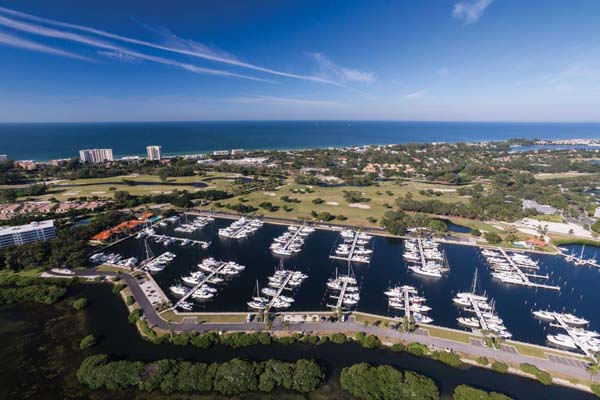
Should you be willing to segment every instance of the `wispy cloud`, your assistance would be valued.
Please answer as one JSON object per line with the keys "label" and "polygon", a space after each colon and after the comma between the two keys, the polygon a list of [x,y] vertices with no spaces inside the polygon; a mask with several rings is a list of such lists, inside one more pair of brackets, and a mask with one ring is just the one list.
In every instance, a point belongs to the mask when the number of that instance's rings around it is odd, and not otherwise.
{"label": "wispy cloud", "polygon": [[477,22],[482,15],[486,9],[494,0],[470,0],[468,1],[461,1],[455,4],[453,10],[452,15],[453,17],[464,21],[465,24],[471,24]]}
{"label": "wispy cloud", "polygon": [[90,59],[80,55],[45,45],[23,38],[5,33],[0,32],[0,44],[11,47],[19,48],[27,50],[49,54],[64,57],[82,60],[83,61],[91,61]]}
{"label": "wispy cloud", "polygon": [[375,77],[374,73],[370,72],[358,71],[360,70],[345,67],[338,65],[331,60],[325,55],[321,53],[309,53],[309,55],[317,61],[322,73],[326,76],[332,76],[330,79],[338,81],[343,84],[350,83],[365,83],[370,84],[375,82]]}
{"label": "wispy cloud", "polygon": [[122,42],[169,52],[185,55],[210,61],[223,63],[232,66],[244,68],[277,76],[335,85],[339,86],[338,82],[333,81],[319,76],[296,74],[259,66],[249,63],[241,61],[236,57],[225,52],[211,48],[195,41],[183,39],[177,36],[165,28],[155,28],[142,24],[146,28],[152,31],[161,38],[161,43],[155,43],[115,34],[105,31],[86,26],[59,21],[35,16],[6,8],[0,6],[0,13],[17,17],[53,26],[75,30]]}
{"label": "wispy cloud", "polygon": [[336,101],[322,100],[288,97],[254,95],[250,96],[241,96],[232,98],[231,101],[236,103],[251,104],[258,104],[280,106],[291,106],[314,107],[338,107],[345,106],[345,104]]}
{"label": "wispy cloud", "polygon": [[436,72],[437,75],[443,76],[447,76],[449,74],[449,70],[446,68],[439,68]]}
{"label": "wispy cloud", "polygon": [[0,25],[31,34],[41,36],[64,40],[105,50],[109,50],[113,54],[119,54],[142,60],[153,62],[178,68],[191,72],[199,74],[206,74],[247,79],[250,80],[267,82],[269,80],[246,75],[222,70],[207,68],[163,57],[155,56],[128,49],[100,39],[89,36],[28,23],[16,20],[0,15]]}
{"label": "wispy cloud", "polygon": [[420,99],[424,97],[427,93],[427,91],[423,89],[404,95],[405,100],[406,99]]}

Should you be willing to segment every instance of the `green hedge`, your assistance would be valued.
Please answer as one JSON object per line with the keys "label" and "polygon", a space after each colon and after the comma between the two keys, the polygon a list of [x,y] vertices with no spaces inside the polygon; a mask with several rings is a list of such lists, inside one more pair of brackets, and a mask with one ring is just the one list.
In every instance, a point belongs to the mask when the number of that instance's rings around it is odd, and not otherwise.
{"label": "green hedge", "polygon": [[260,391],[269,392],[277,388],[282,388],[307,393],[317,388],[324,381],[324,371],[316,362],[309,360],[299,360],[295,362],[287,362],[272,360],[261,362],[253,362],[237,359],[221,363],[198,363],[170,360],[164,360],[148,363],[129,361],[112,361],[105,355],[96,355],[85,358],[77,372],[79,382],[93,389],[105,388],[112,390],[121,390],[133,388],[149,391],[160,391],[164,393],[187,392],[217,392],[228,395]]}
{"label": "green hedge", "polygon": [[410,371],[401,371],[386,365],[375,367],[365,363],[361,363],[343,369],[340,376],[340,383],[342,388],[347,391],[353,396],[360,399],[371,400],[404,399],[435,400],[439,399],[439,391],[434,381],[429,378]]}
{"label": "green hedge", "polygon": [[523,372],[534,375],[539,381],[545,385],[550,385],[552,382],[552,377],[548,372],[541,370],[535,366],[527,363],[522,363],[524,364],[520,364],[520,368]]}
{"label": "green hedge", "polygon": [[460,385],[455,388],[453,395],[453,400],[511,400],[513,399],[501,393],[495,392],[488,392],[478,389],[472,387],[467,385]]}

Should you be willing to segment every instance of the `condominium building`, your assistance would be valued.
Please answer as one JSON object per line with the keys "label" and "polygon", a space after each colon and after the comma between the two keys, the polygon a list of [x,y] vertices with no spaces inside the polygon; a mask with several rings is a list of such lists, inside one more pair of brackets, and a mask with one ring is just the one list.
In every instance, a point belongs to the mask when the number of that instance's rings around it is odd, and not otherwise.
{"label": "condominium building", "polygon": [[150,160],[160,160],[161,158],[161,146],[148,146],[146,147],[147,153],[147,159]]}
{"label": "condominium building", "polygon": [[79,150],[80,158],[81,162],[88,163],[100,163],[108,161],[113,161],[113,153],[112,149],[88,149],[84,150]]}
{"label": "condominium building", "polygon": [[229,155],[229,151],[227,150],[216,150],[218,151],[213,151],[213,155],[218,156],[225,156]]}
{"label": "condominium building", "polygon": [[0,154],[0,162],[4,162],[8,160],[8,156],[5,154]]}
{"label": "condominium building", "polygon": [[244,153],[244,149],[232,149],[231,151],[231,155],[240,155]]}
{"label": "condominium building", "polygon": [[56,231],[53,220],[47,220],[45,221],[35,222],[25,225],[9,227],[0,227],[0,249],[15,245],[19,245],[52,239],[56,237]]}

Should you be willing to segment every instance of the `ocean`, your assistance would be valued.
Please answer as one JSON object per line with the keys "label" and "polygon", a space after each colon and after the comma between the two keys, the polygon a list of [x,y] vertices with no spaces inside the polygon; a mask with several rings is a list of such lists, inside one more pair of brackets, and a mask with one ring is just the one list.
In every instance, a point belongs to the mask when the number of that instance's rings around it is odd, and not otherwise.
{"label": "ocean", "polygon": [[537,138],[552,139],[575,138],[600,138],[600,123],[486,123],[438,122],[327,121],[239,121],[235,122],[90,123],[0,124],[0,154],[6,154],[13,160],[30,159],[44,162],[51,159],[77,157],[79,149],[92,148],[112,148],[115,157],[130,155],[145,155],[145,146],[150,145],[162,145],[164,155],[190,154],[237,148],[249,149],[288,149],[375,144],[395,144],[413,142],[442,142],[502,140],[512,138]]}

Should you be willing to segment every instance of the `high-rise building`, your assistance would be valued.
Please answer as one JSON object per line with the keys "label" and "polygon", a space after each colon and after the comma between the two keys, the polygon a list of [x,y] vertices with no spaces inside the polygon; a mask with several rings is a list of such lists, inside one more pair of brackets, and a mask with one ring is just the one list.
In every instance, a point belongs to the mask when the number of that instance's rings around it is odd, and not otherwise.
{"label": "high-rise building", "polygon": [[0,154],[0,162],[4,162],[8,160],[8,156],[5,154]]}
{"label": "high-rise building", "polygon": [[147,159],[150,160],[160,160],[161,158],[161,146],[148,146],[146,147],[147,153]]}
{"label": "high-rise building", "polygon": [[112,149],[88,149],[79,151],[80,157],[81,162],[88,163],[100,163],[108,161],[113,161],[113,154]]}
{"label": "high-rise building", "polygon": [[10,246],[19,245],[52,239],[56,237],[56,232],[53,220],[47,220],[45,221],[35,222],[25,225],[9,227],[0,227],[0,249],[2,249]]}

